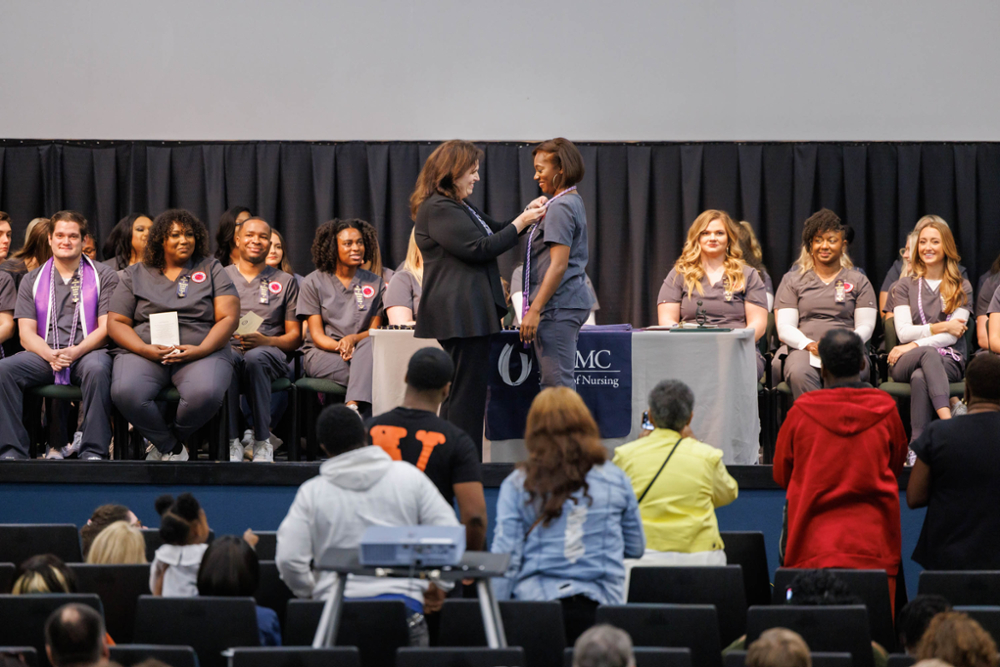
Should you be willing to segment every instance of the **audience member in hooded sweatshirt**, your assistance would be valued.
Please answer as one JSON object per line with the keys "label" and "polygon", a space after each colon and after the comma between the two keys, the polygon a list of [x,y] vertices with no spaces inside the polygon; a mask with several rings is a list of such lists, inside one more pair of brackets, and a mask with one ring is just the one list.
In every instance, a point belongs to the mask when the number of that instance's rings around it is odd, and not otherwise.
{"label": "audience member in hooded sweatshirt", "polygon": [[824,389],[802,394],[792,407],[778,435],[773,471],[774,480],[787,490],[787,543],[783,566],[795,568],[830,568],[885,569],[889,577],[890,599],[894,599],[896,579],[900,567],[901,531],[897,475],[903,467],[907,451],[907,438],[892,397],[857,380],[864,363],[863,343],[858,335],[846,329],[828,330],[819,343]]}

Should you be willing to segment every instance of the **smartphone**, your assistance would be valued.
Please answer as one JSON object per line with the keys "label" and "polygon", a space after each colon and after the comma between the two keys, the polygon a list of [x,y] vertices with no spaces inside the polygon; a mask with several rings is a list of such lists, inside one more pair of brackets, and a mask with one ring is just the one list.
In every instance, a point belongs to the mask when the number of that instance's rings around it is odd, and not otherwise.
{"label": "smartphone", "polygon": [[648,431],[652,431],[656,429],[654,425],[649,418],[648,409],[642,413],[642,424],[641,429]]}

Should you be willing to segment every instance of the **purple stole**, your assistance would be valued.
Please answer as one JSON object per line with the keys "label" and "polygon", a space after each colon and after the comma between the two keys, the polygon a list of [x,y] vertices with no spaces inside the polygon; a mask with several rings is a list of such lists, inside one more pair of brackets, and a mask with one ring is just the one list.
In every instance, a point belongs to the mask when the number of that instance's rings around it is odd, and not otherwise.
{"label": "purple stole", "polygon": [[[98,310],[98,303],[101,285],[96,269],[90,259],[82,254],[79,270],[80,276],[80,297],[74,313],[73,324],[71,328],[71,339],[63,345],[58,345],[58,313],[54,314],[55,320],[50,319],[54,316],[50,311],[53,297],[53,259],[49,259],[42,267],[35,282],[33,292],[36,315],[37,334],[49,344],[49,329],[53,329],[52,342],[53,349],[60,349],[70,346],[74,343],[77,321],[82,325],[84,338],[97,328]],[[56,385],[70,385],[70,369],[66,368],[54,374]]]}

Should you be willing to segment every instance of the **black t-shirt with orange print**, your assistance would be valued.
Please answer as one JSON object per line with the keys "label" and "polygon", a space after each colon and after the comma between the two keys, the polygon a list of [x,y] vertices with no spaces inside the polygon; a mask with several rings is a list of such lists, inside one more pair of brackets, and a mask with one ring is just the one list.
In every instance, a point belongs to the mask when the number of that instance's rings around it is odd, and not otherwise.
{"label": "black t-shirt with orange print", "polygon": [[447,502],[452,505],[454,499],[453,484],[482,481],[481,470],[477,451],[470,437],[462,430],[429,411],[400,407],[368,420],[366,427],[373,445],[383,448],[393,459],[409,462],[425,473],[437,487]]}

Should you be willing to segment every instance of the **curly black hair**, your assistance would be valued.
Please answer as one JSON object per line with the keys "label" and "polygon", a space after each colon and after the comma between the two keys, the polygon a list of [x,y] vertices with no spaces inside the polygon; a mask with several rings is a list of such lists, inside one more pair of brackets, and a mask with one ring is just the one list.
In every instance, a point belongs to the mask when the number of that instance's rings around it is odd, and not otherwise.
{"label": "curly black hair", "polygon": [[196,242],[192,258],[195,262],[209,255],[209,242],[208,233],[203,223],[190,212],[184,209],[169,209],[158,215],[154,221],[149,233],[143,261],[149,267],[162,270],[165,266],[164,243],[173,224],[177,223],[185,229],[193,232]]}
{"label": "curly black hair", "polygon": [[223,266],[227,266],[232,263],[231,254],[235,246],[235,233],[237,228],[236,219],[244,212],[252,214],[249,208],[242,206],[233,206],[223,213],[220,218],[219,227],[216,236],[216,248],[215,256]]}
{"label": "curly black hair", "polygon": [[[364,221],[357,219],[333,219],[322,224],[317,230],[311,249],[311,253],[314,264],[318,270],[328,273],[335,273],[339,260],[337,238],[338,234],[346,229],[355,229],[362,235],[363,243],[365,238]],[[365,242],[365,261],[368,261],[368,246]]]}
{"label": "curly black hair", "polygon": [[370,263],[370,271],[382,278],[384,269],[381,259],[381,253],[377,231],[374,226],[366,221],[360,220],[361,230],[364,246],[364,263]]}
{"label": "curly black hair", "polygon": [[805,220],[802,236],[802,245],[808,251],[811,247],[813,239],[818,235],[829,232],[842,233],[846,241],[847,229],[843,224],[840,218],[831,210],[824,208],[812,215]]}

